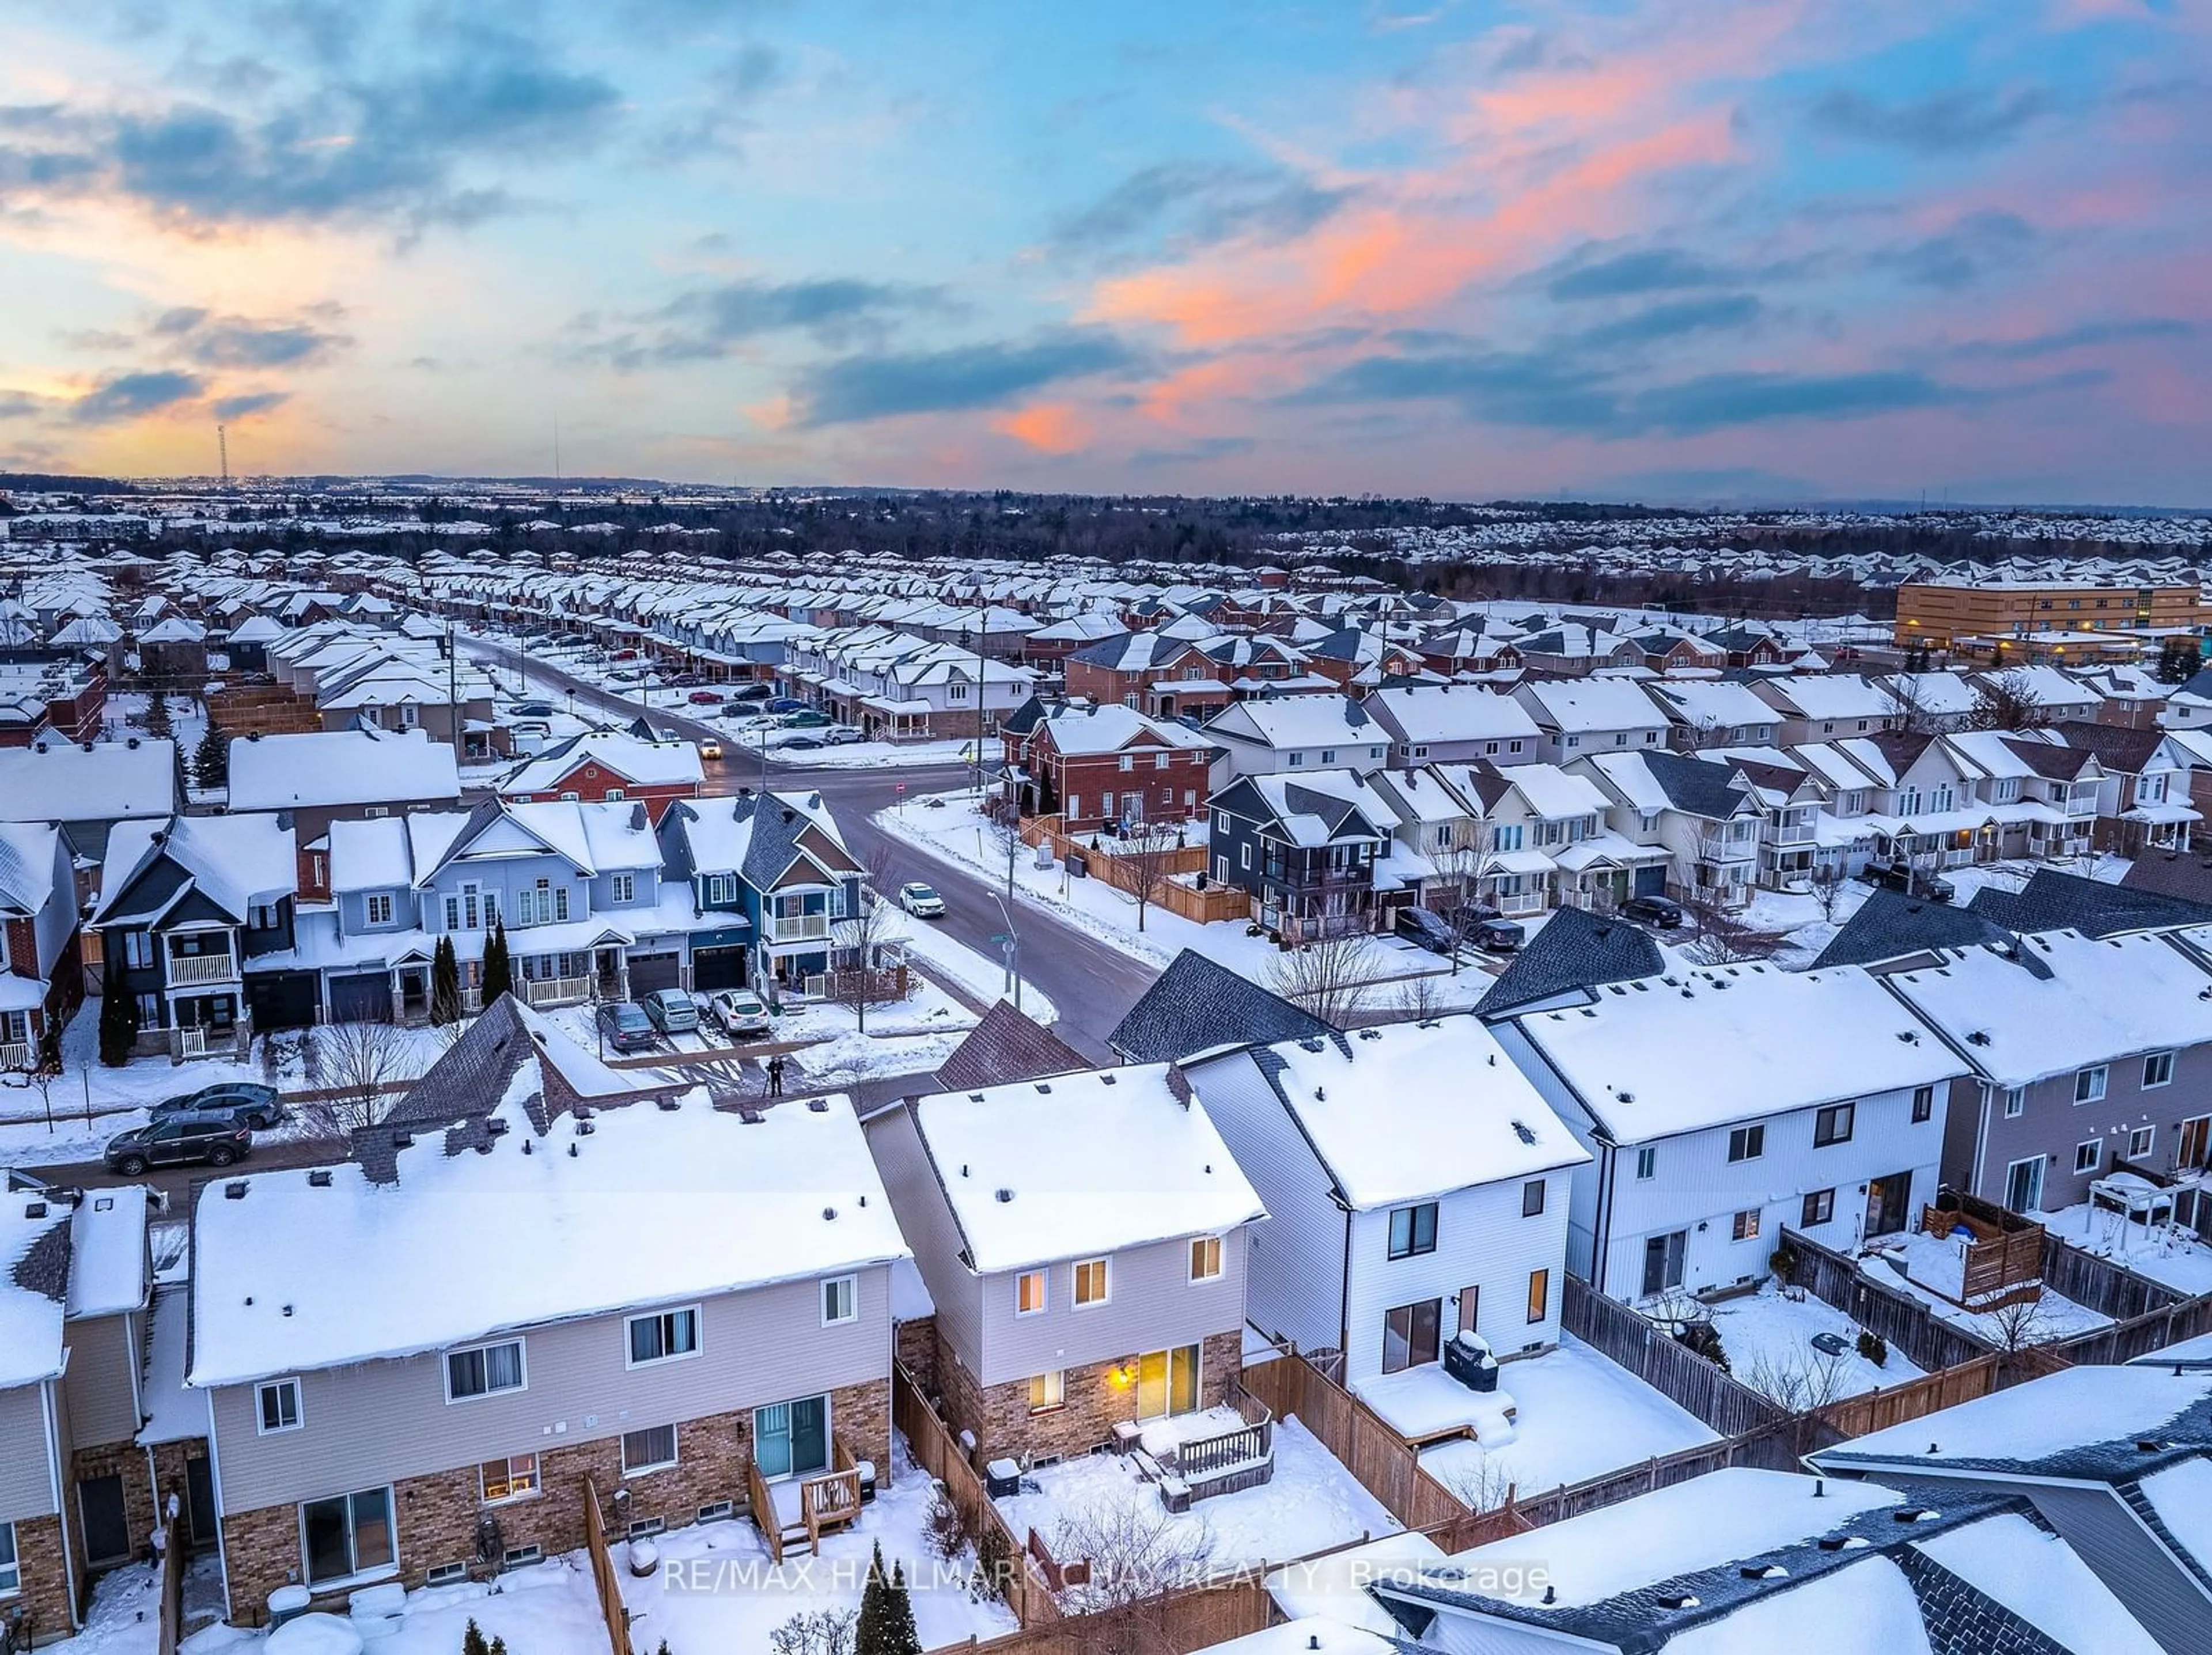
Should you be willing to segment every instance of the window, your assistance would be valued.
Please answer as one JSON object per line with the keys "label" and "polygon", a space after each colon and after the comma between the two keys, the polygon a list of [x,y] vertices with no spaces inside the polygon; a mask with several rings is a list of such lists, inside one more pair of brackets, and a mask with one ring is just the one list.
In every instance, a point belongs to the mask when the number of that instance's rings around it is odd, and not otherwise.
{"label": "window", "polygon": [[603,800],[610,802],[622,801],[626,796],[623,789],[611,788],[605,790],[603,795]]}
{"label": "window", "polygon": [[1032,1316],[1044,1312],[1048,1307],[1048,1275],[1044,1269],[1022,1273],[1018,1278],[1016,1287],[1016,1315]]}
{"label": "window", "polygon": [[1033,1415],[1060,1409],[1065,1403],[1065,1375],[1063,1371],[1053,1371],[1032,1377],[1029,1383],[1029,1409]]}
{"label": "window", "polygon": [[1109,1293],[1109,1270],[1108,1259],[1099,1258],[1077,1263],[1073,1271],[1073,1305],[1079,1308],[1106,1303]]}
{"label": "window", "polygon": [[533,1453],[484,1462],[480,1467],[482,1497],[486,1505],[535,1496],[540,1490],[538,1455]]}
{"label": "window", "polygon": [[1335,751],[1332,749],[1322,749],[1320,754],[1320,763],[1325,766],[1333,766],[1335,762]]}
{"label": "window", "polygon": [[2102,1158],[2102,1139],[2091,1139],[2077,1144],[2074,1161],[2074,1171],[2078,1175],[2094,1174],[2099,1169]]}
{"label": "window", "polygon": [[1240,870],[1249,871],[1252,866],[1252,847],[1248,843],[1240,846]]}
{"label": "window", "polygon": [[1814,1147],[1825,1147],[1850,1141],[1853,1133],[1855,1104],[1847,1103],[1820,1109],[1816,1114],[1814,1140]]}
{"label": "window", "polygon": [[2101,1100],[2106,1095],[2108,1074],[2107,1066],[2101,1065],[2079,1071],[2075,1078],[2074,1100],[2076,1104]]}
{"label": "window", "polygon": [[1109,791],[1102,795],[1100,805],[1100,812],[1102,818],[1109,819],[1113,818],[1115,807],[1115,794]]}
{"label": "window", "polygon": [[1728,1160],[1732,1163],[1759,1159],[1763,1154],[1764,1123],[1735,1129],[1730,1133],[1728,1152]]}
{"label": "window", "polygon": [[698,1354],[700,1311],[696,1306],[629,1318],[627,1323],[628,1366],[634,1366]]}
{"label": "window", "polygon": [[14,1594],[21,1591],[21,1572],[13,1523],[0,1522],[0,1598]]}
{"label": "window", "polygon": [[1835,1190],[1832,1188],[1808,1193],[1803,1196],[1801,1217],[1802,1226],[1808,1228],[1830,1222],[1833,1216]]}
{"label": "window", "polygon": [[371,894],[367,899],[367,922],[372,926],[390,925],[392,918],[392,897],[388,894]]}
{"label": "window", "polygon": [[1656,1174],[1656,1147],[1646,1146],[1638,1148],[1634,1177],[1640,1181],[1652,1180]]}
{"label": "window", "polygon": [[2003,1112],[2006,1119],[2019,1118],[2024,1112],[2025,1086],[2013,1086],[2003,1089]]}
{"label": "window", "polygon": [[856,1277],[848,1275],[827,1280],[823,1282],[822,1307],[822,1323],[823,1326],[839,1325],[857,1321]]}
{"label": "window", "polygon": [[390,1568],[396,1561],[390,1488],[384,1487],[301,1504],[303,1571],[307,1583],[313,1587]]}
{"label": "window", "polygon": [[1932,1086],[1922,1086],[1915,1088],[1912,1097],[1911,1119],[1913,1123],[1925,1123],[1932,1118],[1935,1090]]}
{"label": "window", "polygon": [[1480,1287],[1477,1283],[1462,1288],[1456,1299],[1456,1331],[1473,1333],[1479,1329]]}
{"label": "window", "polygon": [[154,964],[151,933],[143,930],[131,930],[122,934],[124,964],[128,969],[148,969]]}
{"label": "window", "polygon": [[737,894],[735,876],[727,873],[707,875],[702,881],[704,901],[711,906],[733,903]]}
{"label": "window", "polygon": [[448,1353],[446,1360],[447,1401],[454,1402],[525,1388],[524,1343],[517,1340]]}
{"label": "window", "polygon": [[1522,1214],[1525,1218],[1541,1214],[1545,1209],[1546,1197],[1546,1184],[1544,1179],[1537,1178],[1523,1183]]}
{"label": "window", "polygon": [[1222,1275],[1222,1242],[1217,1236],[1194,1238],[1190,1244],[1190,1281],[1194,1283],[1216,1280]]}
{"label": "window", "polygon": [[621,1439],[623,1476],[626,1476],[672,1466],[678,1461],[676,1427],[672,1423],[624,1433]]}
{"label": "window", "polygon": [[2134,1129],[2130,1135],[2127,1155],[2130,1160],[2140,1161],[2151,1153],[2155,1141],[2156,1127],[2144,1126]]}
{"label": "window", "polygon": [[1133,770],[1134,756],[1126,753],[1119,756],[1118,769],[1121,773],[1128,773]]}
{"label": "window", "polygon": [[1732,1238],[1739,1242],[1758,1238],[1760,1230],[1760,1209],[1753,1208],[1736,1212],[1732,1218]]}
{"label": "window", "polygon": [[295,1378],[263,1383],[257,1389],[257,1408],[259,1434],[270,1434],[299,1429],[302,1426],[300,1381]]}
{"label": "window", "polygon": [[1527,1309],[1527,1321],[1531,1324],[1540,1323],[1546,1318],[1548,1304],[1548,1269],[1540,1268],[1531,1271],[1528,1279]]}
{"label": "window", "polygon": [[1441,1300],[1432,1298],[1386,1311],[1382,1370],[1388,1374],[1437,1360]]}
{"label": "window", "polygon": [[1436,1246],[1437,1206],[1433,1202],[1394,1209],[1389,1218],[1389,1257],[1393,1260],[1433,1252]]}
{"label": "window", "polygon": [[[633,873],[623,873],[612,876],[612,901],[617,904],[629,904],[635,899],[635,877]],[[565,889],[559,894],[565,899]]]}
{"label": "window", "polygon": [[2174,1054],[2172,1050],[2148,1055],[2144,1060],[2142,1083],[2142,1089],[2150,1089],[2171,1084],[2173,1076]]}

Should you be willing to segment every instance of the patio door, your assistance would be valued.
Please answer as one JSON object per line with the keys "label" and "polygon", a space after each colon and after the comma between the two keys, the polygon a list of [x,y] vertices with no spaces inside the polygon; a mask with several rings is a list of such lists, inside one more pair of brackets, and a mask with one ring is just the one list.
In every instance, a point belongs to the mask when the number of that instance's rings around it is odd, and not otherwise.
{"label": "patio door", "polygon": [[[1873,1180],[1869,1183],[1865,1235],[1870,1237],[1901,1232],[1908,1226],[1911,1173],[1904,1171]],[[2041,1161],[2034,1162],[2039,1171]]]}
{"label": "patio door", "polygon": [[2008,1167],[2006,1183],[2005,1205],[2014,1212],[2032,1213],[2040,1209],[2045,1161],[2043,1157],[2036,1156],[2011,1163]]}
{"label": "patio door", "polygon": [[2205,1167],[2208,1163],[2208,1150],[2212,1150],[2212,1117],[2200,1117],[2181,1123],[2177,1154],[2177,1168],[2184,1171]]}
{"label": "patio door", "polygon": [[765,1480],[811,1476],[828,1469],[830,1463],[828,1397],[819,1396],[755,1409],[755,1461]]}
{"label": "patio door", "polygon": [[1650,1238],[1646,1240],[1642,1296],[1649,1298],[1679,1288],[1682,1285],[1687,1232],[1679,1231]]}
{"label": "patio door", "polygon": [[1382,1368],[1386,1374],[1430,1363],[1438,1360],[1441,1319],[1441,1299],[1429,1299],[1386,1311]]}
{"label": "patio door", "polygon": [[1136,1415],[1140,1420],[1194,1411],[1198,1407],[1200,1346],[1189,1345],[1171,1349],[1144,1354],[1139,1360],[1136,1393]]}

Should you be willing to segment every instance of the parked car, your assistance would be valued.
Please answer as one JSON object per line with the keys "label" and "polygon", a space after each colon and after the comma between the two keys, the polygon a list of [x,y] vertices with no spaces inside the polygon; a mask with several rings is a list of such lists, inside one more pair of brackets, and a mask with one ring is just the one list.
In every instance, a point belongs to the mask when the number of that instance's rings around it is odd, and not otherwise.
{"label": "parked car", "polygon": [[640,1002],[646,1016],[661,1032],[670,1035],[696,1031],[699,1020],[697,1010],[688,993],[679,989],[665,989],[647,993]]}
{"label": "parked car", "polygon": [[137,1177],[153,1167],[203,1164],[219,1167],[231,1165],[251,1153],[252,1130],[230,1119],[178,1114],[119,1134],[105,1147],[104,1160],[109,1170],[125,1177]]}
{"label": "parked car", "polygon": [[1680,904],[1662,896],[1643,895],[1631,897],[1623,904],[1620,910],[1624,916],[1659,928],[1668,929],[1678,928],[1683,922],[1684,911]]}
{"label": "parked car", "polygon": [[608,659],[618,661],[631,661],[638,659],[638,652],[634,648],[623,648],[613,651]]}
{"label": "parked car", "polygon": [[854,727],[844,725],[834,725],[823,732],[822,739],[825,745],[851,745],[863,742],[867,739],[865,732]]}
{"label": "parked car", "polygon": [[814,736],[800,735],[781,744],[781,749],[786,751],[795,750],[811,751],[822,749],[828,745],[823,739]]}
{"label": "parked car", "polygon": [[550,703],[540,701],[525,701],[517,704],[514,709],[514,715],[519,717],[538,719],[549,719],[554,716],[555,709]]}
{"label": "parked car", "polygon": [[707,1019],[732,1038],[763,1036],[769,1032],[772,1022],[767,1007],[758,996],[745,989],[721,989],[707,996]]}
{"label": "parked car", "polygon": [[808,705],[804,700],[797,697],[784,696],[772,697],[767,701],[764,710],[770,713],[789,713],[808,710]]}
{"label": "parked car", "polygon": [[835,721],[829,715],[811,709],[794,712],[783,715],[781,727],[789,729],[826,729],[833,726]]}
{"label": "parked car", "polygon": [[1865,876],[1878,886],[1909,895],[1917,895],[1939,903],[1949,903],[1955,895],[1955,886],[1944,876],[1904,864],[1869,865]]}
{"label": "parked car", "polygon": [[687,697],[687,701],[693,705],[713,706],[722,704],[726,698],[720,691],[710,689],[693,689]]}
{"label": "parked car", "polygon": [[604,1042],[617,1052],[625,1054],[652,1050],[657,1042],[657,1031],[641,1007],[634,1002],[623,1001],[601,1007],[597,1019]]}
{"label": "parked car", "polygon": [[235,1123],[254,1130],[264,1129],[286,1117],[275,1090],[264,1085],[245,1082],[222,1082],[166,1099],[151,1106],[149,1117],[155,1122],[180,1115],[207,1118],[233,1117]]}
{"label": "parked car", "polygon": [[729,692],[729,699],[733,702],[744,702],[770,699],[773,693],[771,686],[766,684],[752,683],[738,686]]}
{"label": "parked car", "polygon": [[1449,957],[1455,952],[1456,940],[1452,927],[1434,911],[1420,907],[1411,907],[1399,911],[1395,924],[1396,934],[1425,951]]}
{"label": "parked car", "polygon": [[707,761],[720,760],[724,756],[724,751],[719,739],[709,737],[702,739],[696,744],[701,759]]}
{"label": "parked car", "polygon": [[1470,931],[1468,940],[1474,947],[1487,952],[1500,953],[1517,952],[1526,941],[1526,928],[1518,922],[1494,917],[1477,922]]}
{"label": "parked car", "polygon": [[940,895],[928,884],[918,881],[909,881],[901,885],[897,895],[898,904],[908,913],[917,917],[942,918],[946,911],[945,904]]}

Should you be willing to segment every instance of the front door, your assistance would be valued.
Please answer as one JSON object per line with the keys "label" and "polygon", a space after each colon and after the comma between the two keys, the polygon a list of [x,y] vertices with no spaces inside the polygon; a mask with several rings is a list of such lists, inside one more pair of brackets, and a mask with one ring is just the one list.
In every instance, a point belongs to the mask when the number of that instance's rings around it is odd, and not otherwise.
{"label": "front door", "polygon": [[94,1566],[128,1560],[131,1549],[121,1474],[113,1474],[80,1482],[78,1490],[88,1562]]}
{"label": "front door", "polygon": [[2183,1171],[2205,1167],[2208,1163],[2208,1149],[2212,1149],[2212,1117],[2200,1117],[2181,1123],[2177,1153],[2177,1167]]}
{"label": "front door", "polygon": [[1650,1298],[1678,1288],[1682,1285],[1687,1232],[1675,1232],[1647,1238],[1644,1269],[1643,1297]]}
{"label": "front door", "polygon": [[755,1460],[766,1480],[811,1476],[828,1469],[830,1463],[828,1397],[815,1396],[755,1409]]}
{"label": "front door", "polygon": [[1911,1189],[1911,1173],[1905,1171],[1873,1180],[1869,1185],[1865,1234],[1868,1238],[1899,1232],[1907,1228]]}
{"label": "front door", "polygon": [[198,1549],[215,1544],[217,1533],[210,1461],[204,1456],[186,1459],[186,1512],[192,1547]]}
{"label": "front door", "polygon": [[2005,1202],[2008,1208],[2015,1212],[2032,1213],[2040,1209],[2045,1160],[2039,1156],[2011,1163],[2008,1170]]}

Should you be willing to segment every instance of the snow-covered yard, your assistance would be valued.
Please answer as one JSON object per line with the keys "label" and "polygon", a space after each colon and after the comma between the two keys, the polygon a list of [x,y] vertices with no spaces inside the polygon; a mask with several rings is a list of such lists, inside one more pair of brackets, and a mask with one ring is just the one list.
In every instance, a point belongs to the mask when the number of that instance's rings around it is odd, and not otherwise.
{"label": "snow-covered yard", "polygon": [[[1893,1349],[1880,1366],[1861,1355],[1856,1347],[1859,1329],[1850,1317],[1813,1295],[1795,1289],[1784,1293],[1770,1278],[1755,1293],[1712,1304],[1712,1319],[1735,1378],[1786,1407],[1800,1409],[1921,1378],[1923,1371]],[[1847,1347],[1840,1355],[1827,1354],[1813,1347],[1812,1338],[1824,1333],[1836,1335]]]}
{"label": "snow-covered yard", "polygon": [[1422,1464],[1448,1488],[1478,1508],[1498,1505],[1510,1487],[1528,1496],[1579,1482],[1637,1463],[1716,1441],[1718,1436],[1691,1414],[1583,1342],[1564,1334],[1559,1347],[1546,1353],[1500,1363],[1499,1385],[1517,1404],[1517,1419],[1502,1433],[1478,1440],[1443,1443],[1423,1451]]}
{"label": "snow-covered yard", "polygon": [[2002,1348],[2054,1342],[2110,1325],[2111,1318],[2046,1289],[2033,1302],[1991,1311],[1969,1311],[1955,1302],[1963,1273],[1963,1244],[1917,1231],[1883,1238],[1878,1250],[1861,1259],[1860,1269],[1869,1279],[1904,1291],[1923,1302],[1940,1317]]}
{"label": "snow-covered yard", "polygon": [[1144,1526],[1164,1524],[1178,1561],[1195,1573],[1212,1573],[1302,1556],[1370,1536],[1398,1532],[1401,1526],[1297,1419],[1287,1415],[1275,1426],[1273,1479],[1264,1486],[1193,1502],[1186,1513],[1170,1517],[1161,1505],[1158,1485],[1143,1481],[1132,1458],[1111,1454],[1091,1454],[1024,1474],[1020,1494],[1000,1499],[997,1507],[1018,1540],[1034,1530],[1062,1562],[1076,1561],[1071,1533],[1114,1530],[1123,1515]]}
{"label": "snow-covered yard", "polygon": [[2212,1293],[2212,1249],[2185,1228],[2164,1223],[2149,1226],[2130,1220],[2114,1209],[2082,1202],[2055,1213],[2038,1214],[2038,1218],[2048,1232],[2078,1248],[2193,1297]]}

